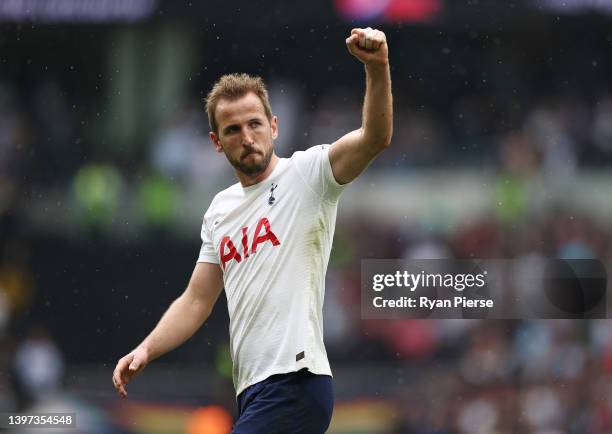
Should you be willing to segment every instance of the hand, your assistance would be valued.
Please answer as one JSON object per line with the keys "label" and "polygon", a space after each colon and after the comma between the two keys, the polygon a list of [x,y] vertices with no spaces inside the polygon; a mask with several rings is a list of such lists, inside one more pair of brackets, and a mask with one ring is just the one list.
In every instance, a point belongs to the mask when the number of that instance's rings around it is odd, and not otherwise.
{"label": "hand", "polygon": [[148,352],[143,348],[136,348],[136,349],[119,360],[113,374],[112,378],[114,386],[122,398],[127,397],[127,392],[125,388],[128,382],[142,371],[148,363]]}
{"label": "hand", "polygon": [[388,49],[385,34],[381,31],[369,27],[365,29],[358,28],[352,29],[351,34],[346,40],[347,50],[354,56],[367,66],[382,65],[388,64]]}

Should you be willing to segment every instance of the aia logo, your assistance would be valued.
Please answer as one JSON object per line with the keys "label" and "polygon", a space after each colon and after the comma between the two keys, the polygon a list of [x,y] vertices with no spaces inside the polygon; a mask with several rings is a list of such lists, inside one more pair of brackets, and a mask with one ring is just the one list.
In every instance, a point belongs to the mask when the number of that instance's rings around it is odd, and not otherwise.
{"label": "aia logo", "polygon": [[234,260],[239,263],[244,259],[248,258],[250,254],[256,253],[258,245],[270,241],[274,247],[280,245],[280,242],[275,234],[271,230],[269,221],[265,216],[259,220],[256,226],[251,245],[249,247],[248,231],[248,227],[241,228],[242,236],[241,242],[242,248],[242,255],[239,253],[231,239],[228,235],[224,236],[221,241],[219,249],[219,254],[223,270],[225,270],[226,265],[229,261]]}

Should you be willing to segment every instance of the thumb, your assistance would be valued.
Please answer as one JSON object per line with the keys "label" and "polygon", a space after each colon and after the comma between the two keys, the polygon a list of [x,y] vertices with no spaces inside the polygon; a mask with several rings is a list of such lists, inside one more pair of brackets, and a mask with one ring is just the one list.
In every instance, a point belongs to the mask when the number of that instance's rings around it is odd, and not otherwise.
{"label": "thumb", "polygon": [[141,365],[141,361],[135,358],[134,359],[132,362],[129,366],[129,370],[134,371],[138,370],[139,369]]}
{"label": "thumb", "polygon": [[345,42],[349,51],[353,54],[356,52],[356,47],[359,37],[357,34],[353,34],[347,38]]}
{"label": "thumb", "polygon": [[357,34],[353,34],[346,38],[346,44],[348,45],[353,44],[357,42],[359,37]]}

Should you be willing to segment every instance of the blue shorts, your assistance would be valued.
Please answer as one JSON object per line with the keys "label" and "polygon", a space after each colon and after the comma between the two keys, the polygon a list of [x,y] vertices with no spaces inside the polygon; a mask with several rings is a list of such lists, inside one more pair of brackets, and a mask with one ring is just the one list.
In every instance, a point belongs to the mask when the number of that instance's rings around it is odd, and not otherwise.
{"label": "blue shorts", "polygon": [[306,368],[296,372],[274,375],[245,389],[238,397],[239,417],[232,430],[232,434],[323,434],[328,428],[333,410],[333,395],[332,380],[330,376],[312,374]]}

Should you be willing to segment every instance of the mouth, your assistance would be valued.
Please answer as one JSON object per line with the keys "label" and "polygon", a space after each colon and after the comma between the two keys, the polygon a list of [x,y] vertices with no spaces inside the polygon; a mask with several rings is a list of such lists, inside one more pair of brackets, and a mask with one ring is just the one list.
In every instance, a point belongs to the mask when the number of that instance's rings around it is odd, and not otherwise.
{"label": "mouth", "polygon": [[260,152],[256,151],[251,151],[247,153],[242,155],[241,158],[241,160],[245,159],[250,156],[260,154]]}

